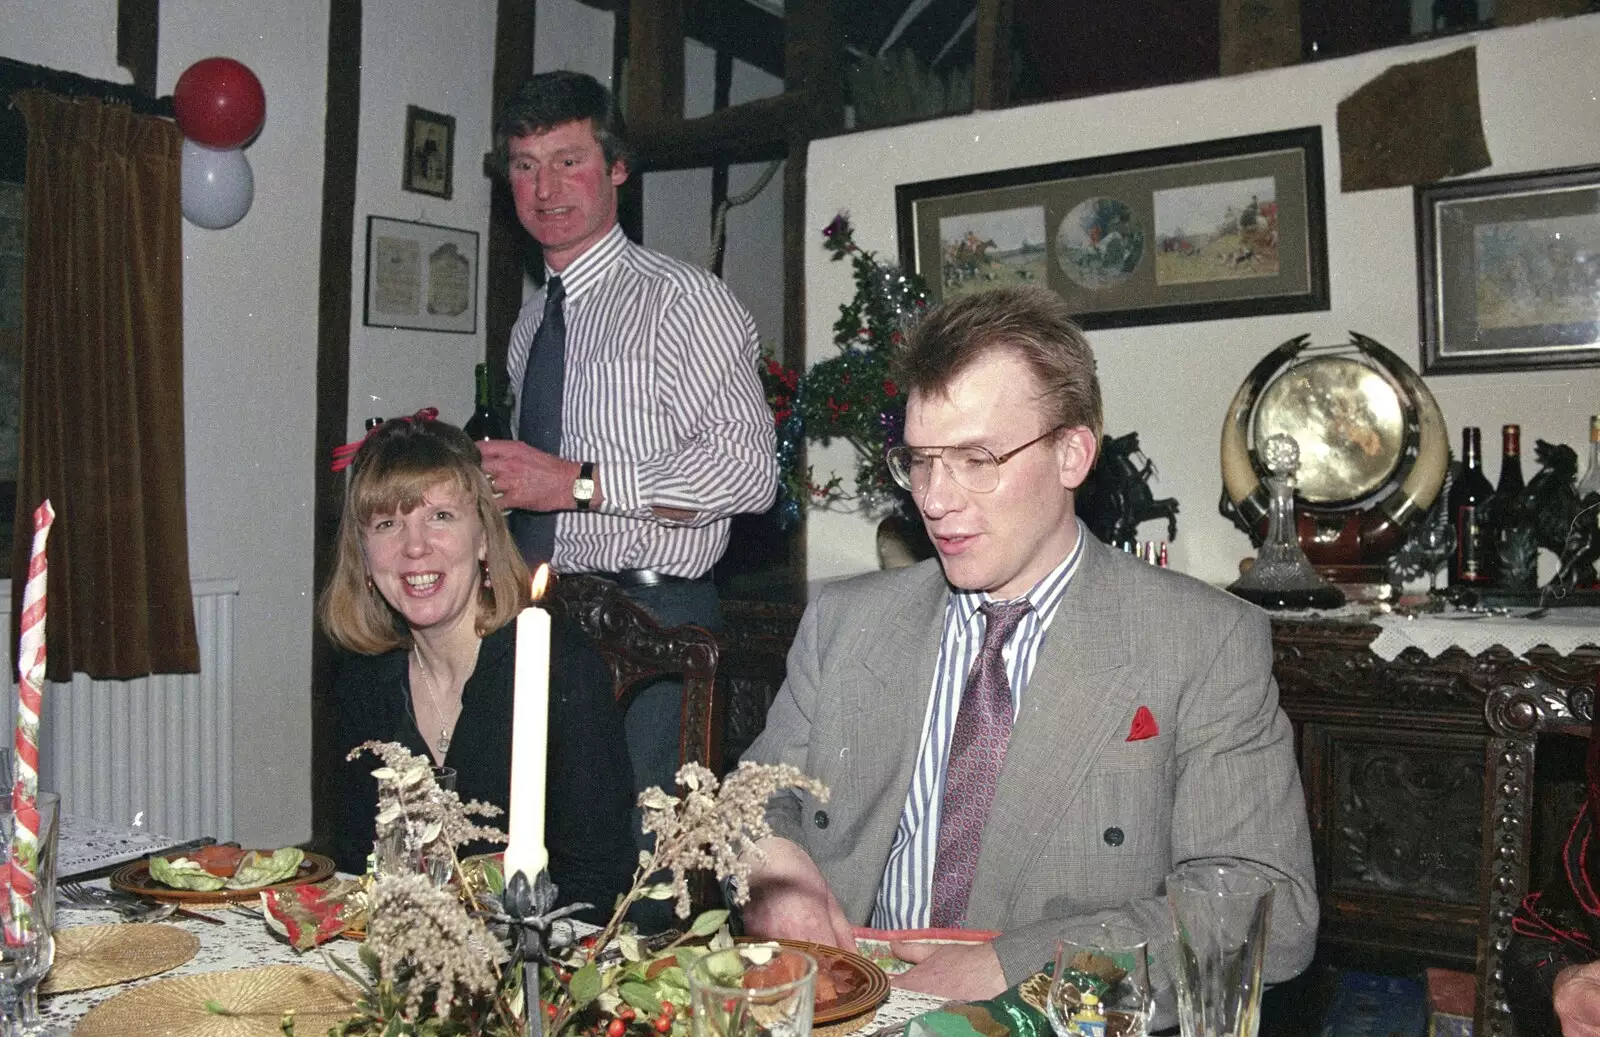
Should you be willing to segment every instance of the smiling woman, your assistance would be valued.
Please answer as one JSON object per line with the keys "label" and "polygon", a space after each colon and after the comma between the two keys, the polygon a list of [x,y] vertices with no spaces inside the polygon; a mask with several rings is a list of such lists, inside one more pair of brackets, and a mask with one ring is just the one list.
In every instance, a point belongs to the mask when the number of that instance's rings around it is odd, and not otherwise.
{"label": "smiling woman", "polygon": [[[333,690],[334,744],[341,758],[336,781],[334,853],[341,869],[361,874],[373,845],[377,792],[370,765],[342,759],[351,749],[370,740],[396,742],[457,771],[457,792],[463,800],[479,800],[503,809],[508,806],[516,615],[529,604],[529,577],[480,462],[477,447],[463,432],[424,413],[383,422],[354,451],[332,578],[319,603],[319,617],[328,636],[348,653]],[[631,804],[631,774],[613,761],[603,713],[551,729],[552,775],[548,811],[554,821],[581,808],[590,830],[584,840],[567,840],[559,823],[550,825],[551,873],[565,896],[606,905],[626,886],[634,855],[625,824]],[[616,833],[616,845],[607,844],[605,832]]]}

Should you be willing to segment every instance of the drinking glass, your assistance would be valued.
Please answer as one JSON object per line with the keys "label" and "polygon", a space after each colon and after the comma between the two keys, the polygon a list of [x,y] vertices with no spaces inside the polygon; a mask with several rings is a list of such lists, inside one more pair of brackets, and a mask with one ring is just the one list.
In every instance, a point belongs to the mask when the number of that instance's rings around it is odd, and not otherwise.
{"label": "drinking glass", "polygon": [[741,944],[729,949],[714,951],[695,960],[688,971],[694,1037],[809,1037],[812,1029],[817,963],[808,953],[775,944]]}
{"label": "drinking glass", "polygon": [[1167,897],[1177,934],[1176,980],[1179,1022],[1183,1037],[1257,1037],[1263,968],[1272,903],[1272,883],[1260,873],[1241,863],[1210,861],[1186,864],[1167,877]]}
{"label": "drinking glass", "polygon": [[[442,887],[448,884],[453,876],[453,857],[449,845],[441,838],[419,846],[419,838],[415,826],[395,826],[386,836],[375,840],[373,862],[375,873],[392,876],[416,872],[429,875],[435,886]],[[434,766],[431,771],[435,783],[442,790],[455,792],[457,785],[457,772],[455,768]]]}
{"label": "drinking glass", "polygon": [[[1046,1010],[1057,1037],[1146,1037],[1151,1008],[1147,945],[1144,933],[1130,927],[1105,922],[1095,929],[1058,942]],[[1086,1005],[1085,994],[1092,995],[1093,1003]]]}
{"label": "drinking glass", "polygon": [[[5,933],[0,938],[0,1037],[27,1037],[55,1032],[43,1024],[38,1013],[37,987],[53,964],[53,925],[55,909],[55,871],[59,808],[59,796],[41,792],[37,798],[39,818],[37,850],[33,869],[37,886],[31,904],[10,893],[4,894]],[[8,802],[0,813],[0,864],[10,869],[17,818]]]}

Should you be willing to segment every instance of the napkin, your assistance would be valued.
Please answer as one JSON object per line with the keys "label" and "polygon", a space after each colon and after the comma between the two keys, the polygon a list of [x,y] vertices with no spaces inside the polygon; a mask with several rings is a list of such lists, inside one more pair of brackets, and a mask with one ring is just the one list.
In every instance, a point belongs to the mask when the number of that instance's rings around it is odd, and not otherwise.
{"label": "napkin", "polygon": [[1031,976],[991,1000],[947,1004],[939,1009],[913,1017],[905,1026],[904,1037],[1053,1037],[1053,1031],[1044,1008],[1050,985],[1050,967]]}
{"label": "napkin", "polygon": [[889,930],[857,927],[853,930],[856,940],[857,952],[877,964],[886,974],[896,975],[909,970],[913,964],[895,956],[891,949],[891,943],[978,943],[992,941],[1000,934],[996,931],[949,928],[932,928]]}
{"label": "napkin", "polygon": [[360,879],[331,879],[323,882],[262,891],[261,898],[268,926],[285,937],[296,950],[306,951],[349,930],[365,930],[370,904],[365,884]]}

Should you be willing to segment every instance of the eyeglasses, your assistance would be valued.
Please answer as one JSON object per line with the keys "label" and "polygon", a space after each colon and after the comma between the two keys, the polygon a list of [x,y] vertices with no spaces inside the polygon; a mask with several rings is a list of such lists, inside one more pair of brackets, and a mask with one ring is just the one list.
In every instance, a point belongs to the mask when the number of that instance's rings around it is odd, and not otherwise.
{"label": "eyeglasses", "polygon": [[999,467],[1031,446],[1048,438],[1070,426],[1062,424],[1002,455],[997,456],[982,446],[914,447],[903,445],[892,448],[886,452],[886,461],[892,477],[903,488],[917,494],[925,492],[931,480],[934,461],[941,459],[949,476],[962,488],[975,493],[989,493],[998,486]]}

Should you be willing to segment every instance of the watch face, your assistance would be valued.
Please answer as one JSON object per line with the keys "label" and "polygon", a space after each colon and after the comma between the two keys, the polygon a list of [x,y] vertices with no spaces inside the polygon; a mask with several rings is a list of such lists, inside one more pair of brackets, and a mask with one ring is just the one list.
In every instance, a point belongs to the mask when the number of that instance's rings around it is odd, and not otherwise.
{"label": "watch face", "polygon": [[581,501],[588,501],[593,498],[595,487],[594,480],[590,478],[578,478],[574,484],[574,499]]}

